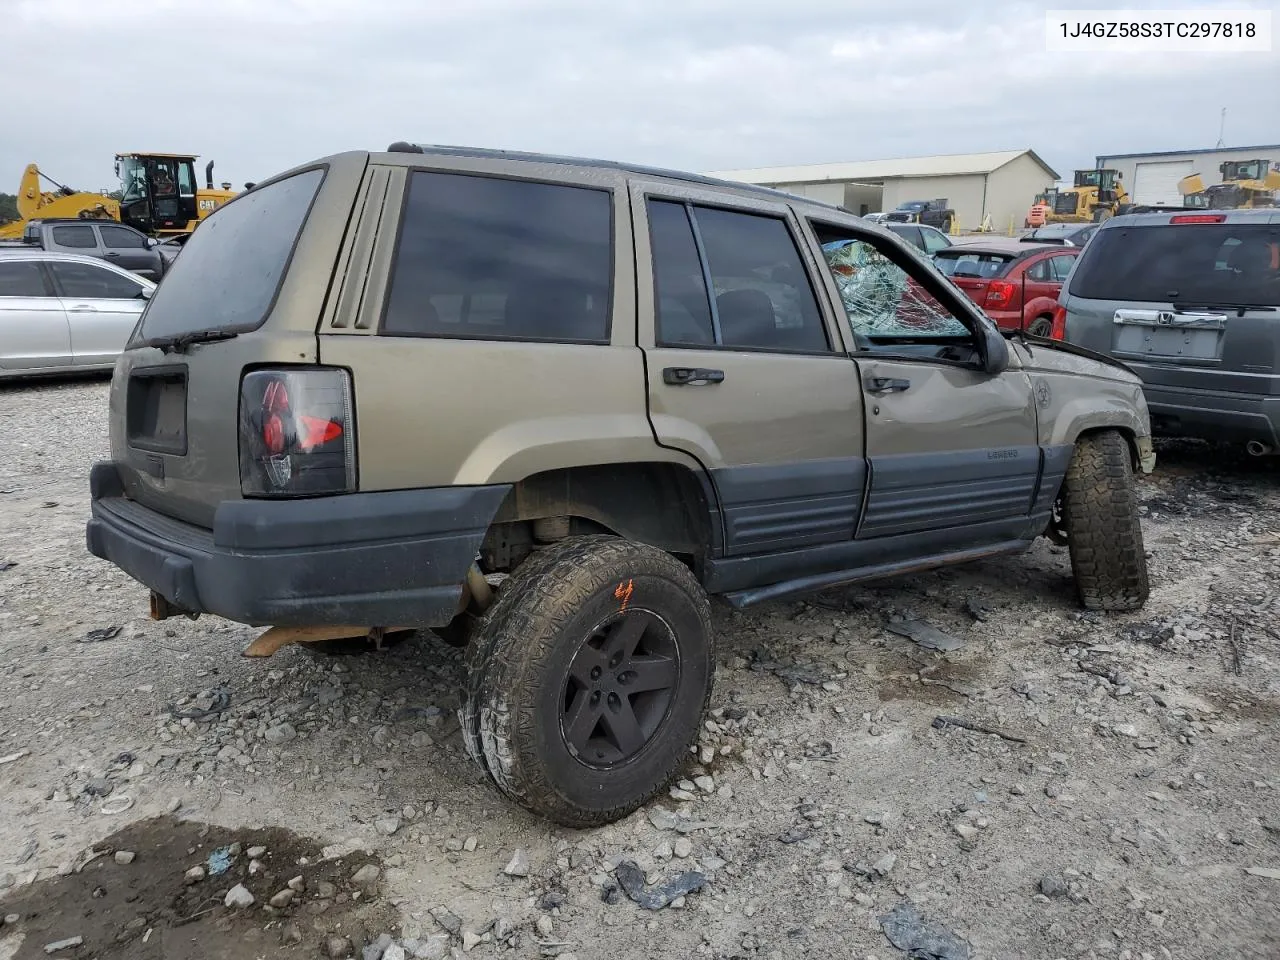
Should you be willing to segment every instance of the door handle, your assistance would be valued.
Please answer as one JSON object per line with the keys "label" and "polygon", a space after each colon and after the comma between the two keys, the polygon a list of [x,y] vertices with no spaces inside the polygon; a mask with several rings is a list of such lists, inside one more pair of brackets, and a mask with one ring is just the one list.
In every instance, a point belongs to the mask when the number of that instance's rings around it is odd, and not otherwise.
{"label": "door handle", "polygon": [[98,312],[96,307],[82,304],[69,308],[69,312]]}
{"label": "door handle", "polygon": [[117,258],[121,255],[117,252],[108,251],[105,254],[106,257],[111,258]]}
{"label": "door handle", "polygon": [[910,388],[911,384],[910,380],[904,379],[881,377],[870,377],[865,381],[866,389],[872,393],[886,393],[901,392]]}
{"label": "door handle", "polygon": [[724,372],[718,369],[683,367],[668,367],[663,369],[663,382],[669,385],[706,385],[723,382],[725,378]]}

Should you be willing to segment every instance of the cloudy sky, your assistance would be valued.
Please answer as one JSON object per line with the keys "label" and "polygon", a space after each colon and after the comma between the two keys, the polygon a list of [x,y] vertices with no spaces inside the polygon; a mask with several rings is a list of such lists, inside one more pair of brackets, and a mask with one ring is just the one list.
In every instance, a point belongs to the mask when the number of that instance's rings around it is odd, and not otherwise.
{"label": "cloudy sky", "polygon": [[[1227,105],[1225,140],[1229,146],[1280,142],[1276,89],[1280,52],[1247,54],[1045,53],[1044,11],[1049,7],[1096,8],[1106,3],[919,0],[372,0],[0,0],[6,95],[0,101],[0,191],[12,192],[26,163],[34,161],[57,180],[86,190],[110,187],[116,150],[188,151],[217,162],[215,178],[240,185],[330,152],[383,147],[398,139],[568,153],[704,170],[1032,147],[1063,175],[1103,153],[1210,147],[1218,140],[1220,112]],[[1150,5],[1131,0],[1129,7],[1269,9],[1280,27],[1277,0],[1166,0]]]}

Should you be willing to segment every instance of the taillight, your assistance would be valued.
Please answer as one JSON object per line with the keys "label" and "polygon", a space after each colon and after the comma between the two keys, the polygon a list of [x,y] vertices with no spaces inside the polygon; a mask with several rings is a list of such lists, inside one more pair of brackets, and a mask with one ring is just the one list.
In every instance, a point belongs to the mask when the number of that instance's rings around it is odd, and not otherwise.
{"label": "taillight", "polygon": [[1050,339],[1061,340],[1065,340],[1065,328],[1067,311],[1063,305],[1059,304],[1054,307],[1050,335]]}
{"label": "taillight", "polygon": [[288,497],[347,493],[356,490],[355,442],[350,377],[346,370],[322,367],[256,369],[243,375],[240,398],[240,472],[243,495],[262,497]]}
{"label": "taillight", "polygon": [[1221,223],[1226,221],[1226,214],[1181,214],[1172,216],[1170,220],[1170,224],[1185,223]]}
{"label": "taillight", "polygon": [[1008,308],[1012,302],[1018,286],[1011,281],[997,280],[988,281],[986,297],[984,303],[985,307],[1000,308]]}

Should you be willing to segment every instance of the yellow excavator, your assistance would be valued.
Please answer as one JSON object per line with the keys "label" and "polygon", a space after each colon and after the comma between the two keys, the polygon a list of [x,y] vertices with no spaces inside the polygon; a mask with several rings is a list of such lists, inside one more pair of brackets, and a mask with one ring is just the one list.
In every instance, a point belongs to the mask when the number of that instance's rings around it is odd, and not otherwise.
{"label": "yellow excavator", "polygon": [[1210,209],[1246,209],[1277,207],[1276,193],[1280,190],[1280,170],[1273,169],[1271,162],[1265,158],[1246,161],[1225,161],[1218,166],[1223,182],[1207,186],[1198,172],[1180,180],[1179,188],[1186,206]]}
{"label": "yellow excavator", "polygon": [[[28,164],[21,179],[16,202],[20,219],[0,226],[0,239],[20,238],[28,221],[35,218],[47,219],[64,218],[115,220],[129,225],[149,235],[162,238],[190,233],[202,219],[236,194],[227,182],[214,186],[212,160],[206,167],[206,184],[198,188],[195,173],[195,155],[128,152],[115,155],[115,171],[120,184],[118,195],[77,191],[61,184],[44,174],[36,164]],[[42,182],[46,181],[56,189],[45,190]]]}
{"label": "yellow excavator", "polygon": [[1074,171],[1073,187],[1058,191],[1054,198],[1051,212],[1047,216],[1047,222],[1097,222],[1116,215],[1121,209],[1129,205],[1130,200],[1119,171],[1112,169],[1087,169]]}

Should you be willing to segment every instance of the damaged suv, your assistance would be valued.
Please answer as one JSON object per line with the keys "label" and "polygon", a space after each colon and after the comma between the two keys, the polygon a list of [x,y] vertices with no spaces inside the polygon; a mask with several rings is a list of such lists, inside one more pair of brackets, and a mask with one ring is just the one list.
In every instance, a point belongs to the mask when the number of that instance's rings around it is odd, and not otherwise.
{"label": "damaged suv", "polygon": [[1141,382],[1121,364],[1068,345],[1006,335],[904,241],[843,209],[773,191],[668,171],[548,156],[397,144],[385,152],[333,155],[258,184],[205,219],[149,305],[116,369],[111,390],[111,460],[93,467],[87,548],[150,588],[153,616],[212,614],[306,640],[432,628],[468,644],[461,717],[467,749],[511,800],[562,824],[582,826],[617,820],[662,789],[686,760],[711,693],[715,662],[709,595],[739,607],[841,584],[1025,550],[1042,534],[1068,544],[1080,600],[1090,609],[1136,609],[1149,592],[1133,477],[1154,464]]}

